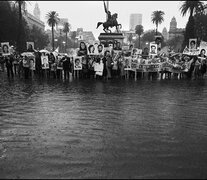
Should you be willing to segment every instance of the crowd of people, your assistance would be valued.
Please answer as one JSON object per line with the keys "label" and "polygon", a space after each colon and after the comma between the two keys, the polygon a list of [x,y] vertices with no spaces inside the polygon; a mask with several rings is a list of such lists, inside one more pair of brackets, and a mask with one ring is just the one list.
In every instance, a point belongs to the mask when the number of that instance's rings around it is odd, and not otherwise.
{"label": "crowd of people", "polygon": [[[38,51],[35,51],[30,48],[27,52],[33,54],[33,58],[27,55],[14,53],[7,56],[0,55],[0,67],[2,72],[7,72],[8,79],[16,76],[28,79],[36,77],[42,78],[69,79],[71,75],[73,78],[108,79],[118,78],[122,79],[135,78],[142,78],[147,76],[148,79],[165,78],[170,78],[174,77],[179,78],[203,78],[207,68],[205,49],[201,51],[199,55],[190,55],[182,53],[175,53],[171,52],[165,53],[161,52],[154,56],[150,55],[148,48],[144,48],[142,52],[137,51],[130,45],[128,49],[123,50],[111,47],[105,48],[102,52],[102,46],[96,46],[100,48],[99,54],[94,55],[90,53],[91,46],[87,46],[84,42],[81,42],[76,55],[70,55],[66,54],[62,55],[51,52],[49,53],[42,53]],[[48,65],[44,66],[43,55],[48,61]],[[31,60],[33,59],[35,66],[31,65]]]}

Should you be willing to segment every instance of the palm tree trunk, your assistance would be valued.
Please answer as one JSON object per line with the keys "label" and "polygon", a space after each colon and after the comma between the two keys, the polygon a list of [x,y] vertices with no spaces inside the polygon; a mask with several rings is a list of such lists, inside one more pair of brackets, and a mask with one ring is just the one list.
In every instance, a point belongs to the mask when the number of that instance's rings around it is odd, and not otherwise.
{"label": "palm tree trunk", "polygon": [[19,8],[18,6],[19,10],[19,22],[18,26],[19,24],[17,39],[17,48],[20,53],[21,53],[21,49],[22,51],[21,46],[21,36],[22,22],[22,14],[21,10],[22,12],[21,7],[21,3],[19,0],[18,4]]}
{"label": "palm tree trunk", "polygon": [[66,34],[66,42],[65,47],[65,51],[66,53],[67,45],[67,31]]}
{"label": "palm tree trunk", "polygon": [[156,26],[156,34],[157,36],[158,25],[157,23]]}
{"label": "palm tree trunk", "polygon": [[52,24],[52,46],[54,52],[54,26]]}
{"label": "palm tree trunk", "polygon": [[139,50],[140,48],[140,34],[139,36]]}

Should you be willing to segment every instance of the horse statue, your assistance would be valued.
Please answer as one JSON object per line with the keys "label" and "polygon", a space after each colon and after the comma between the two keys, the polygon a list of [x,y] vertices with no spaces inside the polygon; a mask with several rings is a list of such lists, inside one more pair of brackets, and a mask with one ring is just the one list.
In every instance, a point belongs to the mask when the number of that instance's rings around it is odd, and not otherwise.
{"label": "horse statue", "polygon": [[119,14],[115,13],[111,16],[111,19],[110,19],[105,22],[99,22],[98,21],[96,30],[102,23],[103,27],[103,29],[107,34],[109,30],[110,34],[111,33],[111,29],[110,31],[109,27],[111,28],[116,27],[116,29],[117,33],[121,32],[119,31],[119,27],[121,30],[122,26],[121,24],[118,24],[117,19],[118,15]]}

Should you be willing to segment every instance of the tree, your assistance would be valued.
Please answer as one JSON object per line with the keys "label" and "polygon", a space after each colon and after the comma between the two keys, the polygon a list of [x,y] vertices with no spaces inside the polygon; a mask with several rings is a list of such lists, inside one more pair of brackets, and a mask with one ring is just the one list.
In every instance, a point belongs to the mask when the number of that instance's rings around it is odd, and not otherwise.
{"label": "tree", "polygon": [[162,17],[166,14],[162,11],[153,11],[152,16],[151,14],[151,19],[154,25],[155,23],[156,27],[156,36],[157,34],[158,28],[158,24],[160,24],[164,21],[164,17]]}
{"label": "tree", "polygon": [[185,1],[184,1],[180,8],[180,9],[182,16],[185,16],[189,10],[190,14],[189,18],[190,17],[192,17],[195,12],[200,10],[203,9],[204,9],[204,5],[203,2],[202,2],[198,0],[194,1],[189,0]]}
{"label": "tree", "polygon": [[195,25],[196,29],[195,31],[196,37],[198,38],[198,42],[199,44],[201,40],[206,41],[207,41],[207,22],[206,24],[207,20],[207,15],[203,14],[198,14],[196,15],[195,16]]}
{"label": "tree", "polygon": [[16,2],[14,3],[18,4],[18,8],[19,20],[18,28],[17,43],[17,50],[18,52],[22,52],[23,48],[23,44],[22,39],[23,35],[22,37],[22,10],[26,10],[25,9],[26,2],[21,0],[14,1]]}
{"label": "tree", "polygon": [[48,35],[36,26],[33,26],[31,30],[29,30],[29,36],[27,40],[30,41],[34,42],[36,48],[41,49],[45,48],[48,44],[49,43],[49,39]]}
{"label": "tree", "polygon": [[135,28],[135,32],[139,37],[139,49],[140,47],[140,37],[142,33],[143,35],[144,30],[142,25],[137,25]]}
{"label": "tree", "polygon": [[67,48],[67,41],[68,37],[67,39],[67,33],[69,33],[70,29],[71,28],[69,23],[68,22],[64,23],[64,25],[63,32],[66,33],[66,39],[65,52]]}
{"label": "tree", "polygon": [[[151,42],[155,41],[155,35],[154,37],[155,33],[155,30],[149,30],[145,32],[144,33],[141,39],[141,40],[144,45],[147,43],[149,44]],[[159,32],[157,32],[157,35],[159,35],[163,38],[161,39],[164,39],[161,33]],[[164,47],[165,45],[164,41],[163,43],[162,41],[161,47]]]}
{"label": "tree", "polygon": [[56,11],[52,11],[46,14],[46,16],[48,25],[52,28],[52,46],[54,52],[54,26],[57,25],[58,21],[59,21],[58,14]]}
{"label": "tree", "polygon": [[192,1],[186,0],[188,1],[184,1],[180,8],[180,9],[182,16],[185,16],[189,10],[190,14],[189,19],[186,25],[184,39],[182,47],[183,50],[186,45],[187,45],[190,38],[195,38],[196,34],[195,27],[195,21],[194,16],[193,18],[194,13],[198,12],[202,9],[204,9],[203,4],[204,3],[198,0],[196,1]]}

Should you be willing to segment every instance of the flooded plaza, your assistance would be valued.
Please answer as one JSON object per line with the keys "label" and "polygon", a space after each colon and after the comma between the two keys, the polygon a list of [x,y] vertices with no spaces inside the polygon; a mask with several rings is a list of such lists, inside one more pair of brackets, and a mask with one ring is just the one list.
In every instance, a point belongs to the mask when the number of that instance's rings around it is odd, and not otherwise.
{"label": "flooded plaza", "polygon": [[207,179],[207,80],[155,80],[151,81],[145,80],[121,80],[117,79],[105,80],[76,79],[68,81],[49,79],[22,80],[16,77],[12,80],[8,80],[6,75],[1,74],[0,85],[0,178],[202,178]]}

